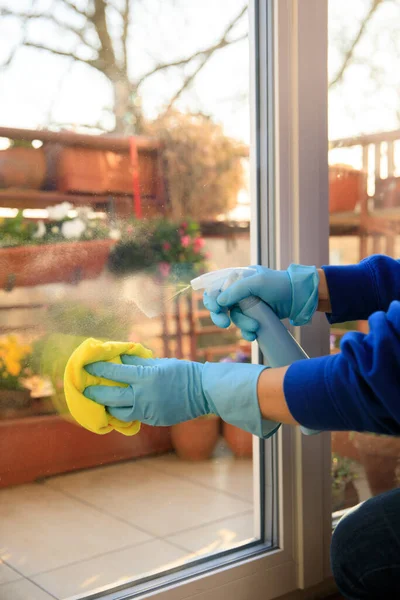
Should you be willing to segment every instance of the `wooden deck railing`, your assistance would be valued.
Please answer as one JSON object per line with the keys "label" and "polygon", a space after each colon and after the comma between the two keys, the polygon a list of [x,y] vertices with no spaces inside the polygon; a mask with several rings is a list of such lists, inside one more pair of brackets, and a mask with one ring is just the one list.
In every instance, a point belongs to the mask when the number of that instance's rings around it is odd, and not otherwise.
{"label": "wooden deck railing", "polygon": [[361,152],[361,167],[366,176],[367,185],[356,212],[330,214],[330,231],[332,236],[343,236],[354,235],[359,237],[359,256],[360,260],[379,249],[389,255],[395,255],[396,238],[400,233],[400,165],[396,163],[400,160],[400,130],[392,131],[330,141],[330,151],[335,153],[338,158],[336,162],[340,163],[340,150],[357,149]]}

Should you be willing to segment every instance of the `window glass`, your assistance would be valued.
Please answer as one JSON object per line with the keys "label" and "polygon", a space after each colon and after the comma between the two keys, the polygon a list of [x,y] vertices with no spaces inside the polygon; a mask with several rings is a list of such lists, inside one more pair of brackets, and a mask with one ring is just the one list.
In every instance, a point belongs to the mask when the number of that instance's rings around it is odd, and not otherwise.
{"label": "window glass", "polygon": [[[400,140],[398,98],[398,72],[393,71],[392,65],[398,63],[400,55],[396,25],[400,12],[400,3],[396,0],[384,2],[374,2],[331,0],[329,4],[329,136],[330,234],[330,263],[338,265],[353,264],[373,254],[385,254],[395,258],[399,257],[400,161]],[[339,511],[399,485],[398,458],[400,452],[400,439],[370,434],[339,432],[332,435],[332,485],[333,511]],[[341,338],[349,329],[368,333],[368,324],[365,320],[335,325],[331,330],[331,352],[338,352]]]}
{"label": "window glass", "polygon": [[207,270],[249,264],[249,55],[247,2],[243,1],[181,0],[86,0],[0,1],[1,72],[0,119],[0,483],[0,598],[67,598],[181,566],[261,539],[258,471],[253,465],[253,437],[211,416],[170,428],[144,427],[131,438],[114,432],[99,436],[77,425],[68,413],[63,390],[63,373],[70,354],[86,337],[141,343],[158,357],[174,357],[201,361],[250,362],[250,345],[242,341],[236,329],[220,330],[213,325],[199,295],[185,288],[192,277]]}

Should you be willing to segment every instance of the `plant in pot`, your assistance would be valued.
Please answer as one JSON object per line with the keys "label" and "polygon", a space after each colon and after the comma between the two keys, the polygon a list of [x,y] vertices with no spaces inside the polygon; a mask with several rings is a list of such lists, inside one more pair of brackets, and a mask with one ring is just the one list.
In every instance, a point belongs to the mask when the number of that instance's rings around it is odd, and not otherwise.
{"label": "plant in pot", "polygon": [[172,219],[180,219],[182,214],[189,218],[199,220],[214,220],[218,215],[225,214],[236,206],[238,193],[245,187],[245,173],[243,160],[248,157],[248,149],[241,143],[226,135],[221,125],[215,122],[207,115],[200,113],[185,113],[172,109],[165,112],[153,121],[146,122],[144,133],[162,141],[162,158],[167,190],[167,210]]}
{"label": "plant in pot", "polygon": [[33,349],[31,344],[26,343],[14,334],[0,338],[0,419],[28,416],[48,411],[50,403],[42,400],[51,396],[54,390],[48,378],[41,377],[32,370],[31,363]]}
{"label": "plant in pot", "polygon": [[160,314],[164,308],[164,303],[189,285],[191,279],[195,277],[205,270],[206,266],[207,255],[204,251],[204,241],[200,234],[198,225],[193,222],[174,222],[163,220],[152,220],[139,223],[129,224],[122,228],[122,234],[121,238],[111,251],[108,262],[108,270],[118,277],[124,277],[124,286],[126,295],[134,298],[137,305],[146,314]]}
{"label": "plant in pot", "polygon": [[[223,436],[229,448],[237,458],[251,458],[253,453],[253,436],[248,432],[228,423],[223,422]],[[220,360],[220,362],[235,362],[246,363],[250,362],[250,356],[248,353],[241,351],[236,352]]]}
{"label": "plant in pot", "polygon": [[64,203],[47,208],[48,220],[36,223],[24,218],[21,210],[14,217],[2,219],[0,223],[0,262],[2,266],[0,274],[0,286],[6,289],[11,289],[16,286],[30,286],[55,282],[72,281],[99,276],[106,262],[110,249],[119,235],[119,231],[100,218],[95,216],[89,207],[79,207],[71,217],[72,204]]}
{"label": "plant in pot", "polygon": [[397,474],[400,461],[400,436],[390,436],[356,432],[354,435],[354,443],[359,453],[360,459],[365,471],[371,492],[374,496],[390,490],[397,486],[398,482]]}
{"label": "plant in pot", "polygon": [[354,485],[354,481],[357,476],[355,470],[353,461],[347,458],[342,457],[336,454],[332,454],[331,474],[332,482],[332,508],[333,512],[356,505],[359,500],[357,491]]}
{"label": "plant in pot", "polygon": [[187,461],[203,461],[211,458],[218,441],[220,432],[220,419],[217,415],[210,414],[188,421],[171,426],[171,437],[172,445],[178,457]]}

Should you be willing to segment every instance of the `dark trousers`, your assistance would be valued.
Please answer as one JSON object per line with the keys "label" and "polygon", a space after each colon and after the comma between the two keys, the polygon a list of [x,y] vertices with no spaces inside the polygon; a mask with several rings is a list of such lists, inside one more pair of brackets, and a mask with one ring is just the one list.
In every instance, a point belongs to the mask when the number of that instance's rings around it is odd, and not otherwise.
{"label": "dark trousers", "polygon": [[370,499],[351,510],[342,518],[334,531],[331,548],[331,561],[333,573],[340,592],[346,599],[351,600],[377,599],[382,600],[400,599],[400,488]]}

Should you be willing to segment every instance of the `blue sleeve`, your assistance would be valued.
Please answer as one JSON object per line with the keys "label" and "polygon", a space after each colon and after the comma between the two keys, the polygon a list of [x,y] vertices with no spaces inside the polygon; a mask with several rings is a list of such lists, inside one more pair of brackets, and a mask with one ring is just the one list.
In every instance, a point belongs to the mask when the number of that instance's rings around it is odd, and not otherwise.
{"label": "blue sleeve", "polygon": [[366,320],[376,311],[387,311],[391,302],[395,300],[400,300],[400,262],[384,255],[373,255],[356,265],[346,266],[323,266],[326,277],[331,301],[332,313],[327,315],[330,324],[361,319]]}
{"label": "blue sleeve", "polygon": [[301,425],[318,430],[350,430],[400,435],[400,301],[393,301],[387,312],[376,312],[369,319],[370,331],[368,335],[356,332],[348,333],[343,337],[340,354],[313,359],[298,361],[290,366],[284,379],[284,391],[290,412]]}

